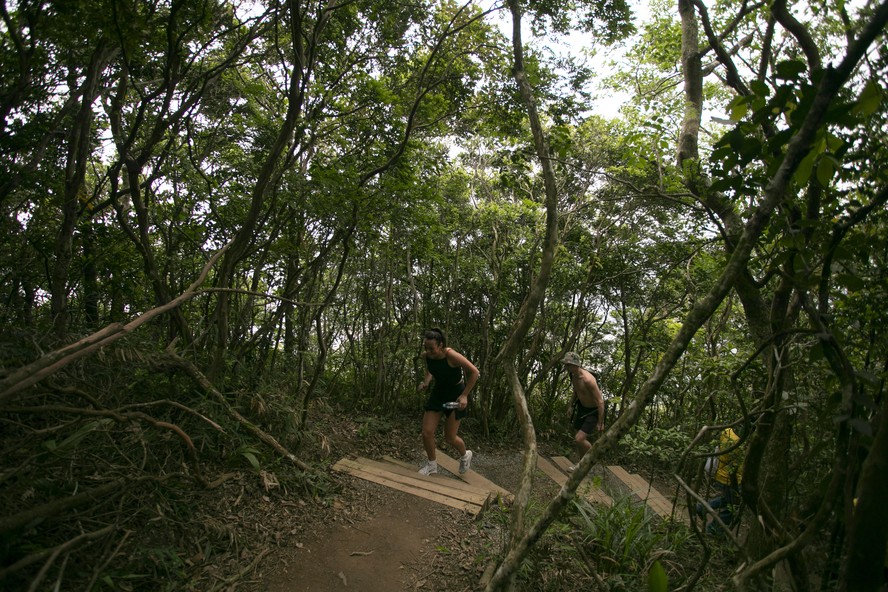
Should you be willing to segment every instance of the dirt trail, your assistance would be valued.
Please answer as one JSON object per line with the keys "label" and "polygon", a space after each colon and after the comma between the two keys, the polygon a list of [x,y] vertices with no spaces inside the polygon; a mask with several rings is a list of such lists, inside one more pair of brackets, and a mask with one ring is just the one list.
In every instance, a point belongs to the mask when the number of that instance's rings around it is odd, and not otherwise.
{"label": "dirt trail", "polygon": [[376,592],[417,589],[417,571],[424,553],[434,549],[433,539],[439,534],[433,516],[443,510],[439,505],[391,489],[385,501],[367,521],[332,525],[328,528],[314,532],[288,559],[282,561],[278,572],[268,580],[266,589],[270,592],[301,592],[335,590],[353,590]]}
{"label": "dirt trail", "polygon": [[[475,590],[491,551],[501,548],[504,541],[501,525],[489,526],[464,512],[348,475],[336,473],[344,487],[327,513],[328,518],[296,525],[301,533],[264,560],[256,587],[249,587],[251,592],[325,592],[330,591],[397,592],[401,591],[442,592]],[[479,454],[474,469],[506,488],[515,488],[520,466],[520,453]]]}
{"label": "dirt trail", "polygon": [[[293,493],[282,487],[260,494],[257,513],[250,515],[257,532],[263,535],[254,548],[240,554],[241,569],[246,569],[251,557],[262,549],[268,553],[231,588],[239,592],[359,591],[364,592],[462,592],[476,589],[486,567],[505,547],[508,534],[507,517],[497,506],[477,516],[331,469],[339,459],[362,457],[379,461],[387,456],[409,463],[418,470],[426,456],[420,444],[418,416],[409,418],[364,418],[354,422],[348,413],[332,412],[328,415],[319,412],[308,428],[324,437],[304,441],[303,457],[327,464],[329,479],[311,491],[318,497],[309,500],[298,488],[300,481],[287,482]],[[471,469],[509,491],[516,491],[520,479],[523,455],[515,444],[485,445],[468,430],[463,435],[475,453]],[[541,495],[548,497],[555,493],[541,488]],[[442,441],[443,453],[454,456]],[[457,479],[444,469],[442,475]]]}

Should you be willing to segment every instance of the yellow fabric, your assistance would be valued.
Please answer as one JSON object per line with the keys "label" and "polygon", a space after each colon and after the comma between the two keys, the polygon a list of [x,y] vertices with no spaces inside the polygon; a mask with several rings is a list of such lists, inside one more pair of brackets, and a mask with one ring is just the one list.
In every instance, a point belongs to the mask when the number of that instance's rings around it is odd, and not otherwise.
{"label": "yellow fabric", "polygon": [[[738,447],[728,453],[720,454],[718,469],[714,479],[718,482],[727,485],[732,485],[732,474],[736,475],[736,484],[739,485],[742,481],[743,466],[744,454],[742,449]],[[719,440],[719,450],[725,450],[733,445],[740,440],[739,436],[730,428],[726,428],[721,434]]]}

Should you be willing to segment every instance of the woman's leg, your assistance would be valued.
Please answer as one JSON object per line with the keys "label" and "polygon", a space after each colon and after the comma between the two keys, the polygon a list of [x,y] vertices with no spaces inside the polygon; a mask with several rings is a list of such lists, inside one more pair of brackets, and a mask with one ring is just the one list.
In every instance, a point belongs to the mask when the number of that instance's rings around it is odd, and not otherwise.
{"label": "woman's leg", "polygon": [[423,446],[429,461],[436,461],[436,448],[435,433],[442,413],[433,411],[425,411],[423,416],[422,427],[422,434]]}
{"label": "woman's leg", "polygon": [[449,414],[445,422],[445,442],[459,452],[459,456],[462,457],[466,455],[466,447],[464,442],[457,434],[460,423],[460,420],[456,418],[456,413],[454,412]]}

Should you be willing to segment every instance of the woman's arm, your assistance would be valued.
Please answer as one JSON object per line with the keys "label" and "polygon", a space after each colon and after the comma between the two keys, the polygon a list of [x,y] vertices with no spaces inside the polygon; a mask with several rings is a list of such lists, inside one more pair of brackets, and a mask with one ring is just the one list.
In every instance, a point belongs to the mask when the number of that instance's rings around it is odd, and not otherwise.
{"label": "woman's arm", "polygon": [[479,370],[466,358],[461,354],[451,348],[447,352],[448,364],[454,367],[461,367],[465,376],[465,387],[460,397],[465,399],[467,404],[468,395],[472,391],[480,376]]}
{"label": "woman's arm", "polygon": [[[428,369],[428,365],[426,364],[425,374],[424,379],[418,386],[418,390],[421,391],[426,390],[429,386],[433,378],[431,374]],[[419,356],[423,359],[425,363],[425,355],[424,353]]]}

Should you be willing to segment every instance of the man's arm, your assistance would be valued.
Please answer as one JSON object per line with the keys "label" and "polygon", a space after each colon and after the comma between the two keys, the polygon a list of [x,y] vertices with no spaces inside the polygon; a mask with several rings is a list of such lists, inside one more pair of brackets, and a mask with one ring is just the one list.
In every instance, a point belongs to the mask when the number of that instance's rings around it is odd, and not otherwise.
{"label": "man's arm", "polygon": [[588,379],[589,389],[592,394],[598,410],[598,416],[597,431],[604,431],[604,422],[605,412],[603,396],[598,385],[595,377],[589,372]]}

